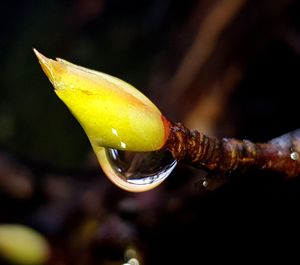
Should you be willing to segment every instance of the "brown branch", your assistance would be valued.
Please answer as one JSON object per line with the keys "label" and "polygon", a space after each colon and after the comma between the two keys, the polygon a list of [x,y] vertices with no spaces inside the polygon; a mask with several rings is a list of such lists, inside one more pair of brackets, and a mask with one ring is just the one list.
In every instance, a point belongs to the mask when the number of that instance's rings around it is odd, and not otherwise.
{"label": "brown branch", "polygon": [[173,123],[171,129],[170,135],[165,147],[171,151],[175,159],[183,161],[200,168],[227,173],[234,171],[251,167],[273,170],[289,177],[293,177],[300,174],[300,129],[276,138],[266,143],[254,143],[248,140],[240,140],[229,138],[220,138],[207,136],[197,131],[191,131],[179,123],[175,124]]}

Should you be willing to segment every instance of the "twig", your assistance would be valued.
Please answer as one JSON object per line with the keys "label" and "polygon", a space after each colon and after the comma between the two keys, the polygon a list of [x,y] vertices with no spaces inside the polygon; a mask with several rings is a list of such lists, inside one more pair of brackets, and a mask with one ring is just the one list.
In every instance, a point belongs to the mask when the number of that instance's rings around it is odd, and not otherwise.
{"label": "twig", "polygon": [[300,174],[300,129],[286,134],[276,138],[266,143],[254,143],[248,140],[240,140],[229,138],[220,138],[207,136],[197,131],[191,131],[179,123],[173,123],[171,127],[170,135],[165,147],[171,151],[175,159],[186,162],[200,168],[216,171],[223,173],[229,173],[233,171],[252,167],[264,169],[269,169],[280,173],[288,177],[294,177]]}

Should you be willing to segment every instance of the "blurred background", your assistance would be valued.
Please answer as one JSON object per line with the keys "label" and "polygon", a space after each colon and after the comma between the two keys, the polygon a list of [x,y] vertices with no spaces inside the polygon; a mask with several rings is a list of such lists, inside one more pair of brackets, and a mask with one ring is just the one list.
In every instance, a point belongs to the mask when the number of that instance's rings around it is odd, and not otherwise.
{"label": "blurred background", "polygon": [[[203,264],[252,261],[284,258],[286,264],[288,258],[299,258],[294,240],[299,240],[298,204],[300,197],[300,179],[287,180],[270,172],[254,171],[228,176],[206,176],[204,172],[180,164],[172,175],[159,187],[149,192],[134,194],[120,190],[107,180],[97,163],[83,130],[55,94],[32,52],[33,47],[50,57],[60,57],[80,65],[114,75],[134,85],[151,99],[168,118],[212,135],[242,138],[263,142],[298,128],[300,60],[300,2],[295,0],[162,0],[127,1],[113,0],[70,0],[20,1],[12,0],[1,3],[0,44],[0,223],[23,224],[39,232],[47,242],[50,254],[45,264],[138,264]],[[0,241],[0,264],[13,264],[2,250]],[[203,175],[208,178],[209,187],[202,187]],[[10,242],[8,237],[0,240]]]}

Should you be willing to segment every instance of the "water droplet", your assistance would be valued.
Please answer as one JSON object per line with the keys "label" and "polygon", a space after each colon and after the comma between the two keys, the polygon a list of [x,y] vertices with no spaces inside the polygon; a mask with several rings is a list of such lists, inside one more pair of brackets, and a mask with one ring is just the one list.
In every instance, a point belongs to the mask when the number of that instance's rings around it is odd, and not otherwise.
{"label": "water droplet", "polygon": [[290,155],[290,158],[293,160],[298,160],[299,156],[300,155],[296,152],[292,152]]}
{"label": "water droplet", "polygon": [[202,184],[204,188],[205,186],[205,188],[208,187],[209,184],[207,180],[203,180]]}
{"label": "water droplet", "polygon": [[135,258],[131,258],[128,262],[129,265],[139,265],[139,261]]}
{"label": "water droplet", "polygon": [[141,192],[149,190],[159,185],[162,181],[166,179],[176,166],[177,162],[168,150],[149,152],[137,152],[121,151],[116,149],[106,148],[101,148],[97,150],[97,156],[103,170],[109,179],[115,184],[123,189],[134,192]]}

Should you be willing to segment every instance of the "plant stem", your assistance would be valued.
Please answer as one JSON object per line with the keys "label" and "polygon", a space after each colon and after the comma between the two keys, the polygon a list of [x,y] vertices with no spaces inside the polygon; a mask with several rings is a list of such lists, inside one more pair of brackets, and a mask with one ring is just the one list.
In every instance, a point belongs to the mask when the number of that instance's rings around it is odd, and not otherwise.
{"label": "plant stem", "polygon": [[261,169],[269,169],[280,173],[288,177],[293,177],[300,174],[300,129],[286,134],[276,138],[266,143],[254,143],[248,140],[239,140],[231,138],[220,138],[208,136],[195,130],[190,130],[179,123],[172,123],[169,137],[165,147],[170,150],[174,158],[180,161],[183,161],[199,168],[206,169],[223,173],[229,173],[233,171],[253,167]]}

